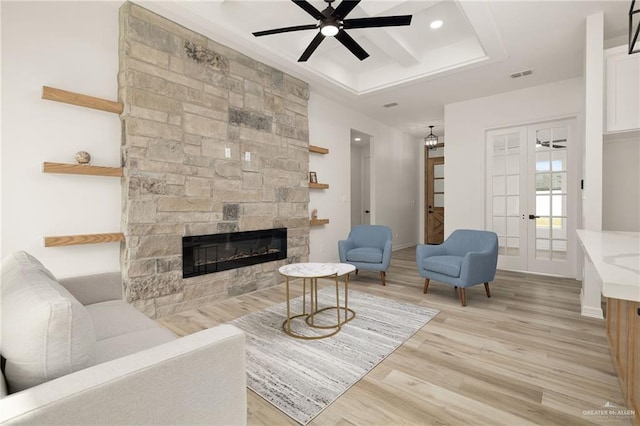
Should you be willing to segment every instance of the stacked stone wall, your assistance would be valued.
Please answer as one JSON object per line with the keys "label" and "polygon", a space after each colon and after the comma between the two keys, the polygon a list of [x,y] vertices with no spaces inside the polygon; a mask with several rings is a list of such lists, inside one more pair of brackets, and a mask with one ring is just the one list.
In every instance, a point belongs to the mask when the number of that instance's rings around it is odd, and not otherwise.
{"label": "stacked stone wall", "polygon": [[[309,231],[308,210],[308,127],[307,106],[309,91],[306,83],[233,50],[132,3],[125,3],[120,9],[120,51],[119,98],[126,106],[123,114],[122,161],[124,166],[122,227],[126,236],[121,257],[126,299],[139,309],[155,318],[206,305],[232,296],[275,285],[282,280],[276,270],[283,264],[307,260]],[[288,259],[186,279],[182,278],[182,236],[276,228],[288,228]]]}

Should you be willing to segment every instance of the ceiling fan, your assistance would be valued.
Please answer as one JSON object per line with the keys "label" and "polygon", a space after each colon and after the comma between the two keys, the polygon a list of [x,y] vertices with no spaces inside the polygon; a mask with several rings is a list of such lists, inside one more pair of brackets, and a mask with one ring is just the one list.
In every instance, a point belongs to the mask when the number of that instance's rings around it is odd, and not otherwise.
{"label": "ceiling fan", "polygon": [[257,37],[281,33],[314,29],[320,30],[297,61],[306,62],[325,37],[334,37],[356,56],[360,61],[370,56],[344,29],[350,29],[397,26],[409,26],[413,15],[407,15],[345,19],[348,14],[357,6],[360,0],[344,0],[334,9],[330,4],[335,0],[324,0],[329,5],[322,11],[318,10],[306,0],[291,0],[319,22],[311,24],[287,27],[255,32],[252,34]]}

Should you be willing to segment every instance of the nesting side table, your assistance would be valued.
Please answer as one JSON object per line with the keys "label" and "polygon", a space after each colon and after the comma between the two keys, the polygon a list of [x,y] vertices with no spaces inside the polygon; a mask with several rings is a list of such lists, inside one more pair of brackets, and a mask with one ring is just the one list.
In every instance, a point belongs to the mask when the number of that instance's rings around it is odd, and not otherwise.
{"label": "nesting side table", "polygon": [[[287,317],[282,325],[284,332],[292,337],[310,340],[329,337],[338,333],[343,325],[355,317],[355,312],[348,307],[348,274],[356,269],[353,265],[338,263],[296,263],[280,267],[279,271],[286,279]],[[318,303],[318,278],[324,278],[335,280],[336,301],[335,306],[319,308]],[[290,280],[302,278],[303,289],[302,302],[302,313],[292,315],[290,300]],[[304,335],[292,330],[291,321],[297,318],[304,318],[304,323],[312,329],[331,330],[327,333],[318,335]],[[316,324],[316,317],[319,313],[335,309],[337,322],[326,325]],[[340,302],[340,277],[344,277],[344,307]],[[309,295],[307,304],[307,279],[309,283],[308,290]]]}

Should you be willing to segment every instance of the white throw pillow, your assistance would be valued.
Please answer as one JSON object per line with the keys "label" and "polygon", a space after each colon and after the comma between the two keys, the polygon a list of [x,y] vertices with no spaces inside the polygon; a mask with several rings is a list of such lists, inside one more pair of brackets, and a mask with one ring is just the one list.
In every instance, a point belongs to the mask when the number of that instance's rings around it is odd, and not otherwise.
{"label": "white throw pillow", "polygon": [[9,392],[13,393],[90,366],[95,363],[96,338],[92,322],[87,311],[65,288],[58,284],[53,275],[36,259],[25,252],[14,252],[2,261],[1,284],[2,355],[6,361],[4,372]]}

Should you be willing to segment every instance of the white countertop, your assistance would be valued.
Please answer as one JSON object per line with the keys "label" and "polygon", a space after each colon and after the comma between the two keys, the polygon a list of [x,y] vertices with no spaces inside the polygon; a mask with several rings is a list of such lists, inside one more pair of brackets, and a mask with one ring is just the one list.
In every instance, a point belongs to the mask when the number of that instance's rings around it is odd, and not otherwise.
{"label": "white countertop", "polygon": [[640,232],[634,232],[577,230],[578,237],[587,255],[595,267],[602,281],[602,294],[606,297],[640,302]]}

